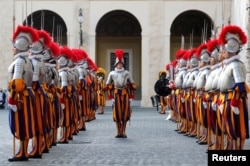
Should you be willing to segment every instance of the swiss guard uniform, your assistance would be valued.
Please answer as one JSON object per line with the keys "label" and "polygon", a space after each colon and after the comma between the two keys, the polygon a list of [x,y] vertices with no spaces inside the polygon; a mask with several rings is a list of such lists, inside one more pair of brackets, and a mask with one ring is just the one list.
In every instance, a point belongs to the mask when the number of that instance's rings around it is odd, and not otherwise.
{"label": "swiss guard uniform", "polygon": [[88,121],[88,111],[87,107],[88,107],[87,93],[87,89],[86,76],[85,78],[87,71],[86,72],[88,65],[85,59],[89,56],[88,55],[86,51],[81,49],[79,49],[79,55],[78,53],[79,59],[77,63],[77,67],[79,74],[79,98],[81,107],[80,116],[79,126],[78,127],[80,131],[83,130],[83,131],[86,130],[85,121]]}
{"label": "swiss guard uniform", "polygon": [[178,121],[177,110],[177,98],[176,91],[178,90],[176,90],[174,82],[177,71],[176,64],[177,66],[177,61],[176,59],[174,60],[170,63],[169,69],[169,73],[170,77],[169,86],[172,90],[171,91],[171,95],[170,93],[169,98],[171,114],[170,120],[175,121],[173,122],[177,122]]}
{"label": "swiss guard uniform", "polygon": [[44,91],[45,89],[47,100],[47,109],[50,110],[48,119],[46,119],[47,123],[49,124],[50,130],[49,134],[51,137],[46,139],[50,139],[51,145],[54,146],[57,144],[57,131],[59,127],[59,117],[60,109],[59,100],[59,96],[57,91],[59,76],[58,72],[56,68],[56,59],[54,58],[60,54],[60,50],[58,44],[54,42],[50,42],[49,46],[48,47],[43,53],[43,61],[45,64],[45,69],[46,69],[43,87]]}
{"label": "swiss guard uniform", "polygon": [[[205,90],[205,94],[204,99],[205,97],[204,103],[204,107],[207,107],[206,112],[207,110],[207,126],[208,124],[207,132],[207,136],[208,147],[209,149],[212,144],[212,135],[216,135],[218,133],[218,129],[216,125],[217,121],[217,114],[216,109],[213,109],[212,104],[212,103],[215,99],[217,97],[217,93],[215,91],[217,87],[216,86],[214,81],[215,79],[221,64],[220,65],[218,56],[219,50],[219,44],[217,39],[212,39],[214,40],[210,40],[207,44],[207,49],[211,56],[210,57],[210,73],[206,81],[205,87],[204,92]],[[218,137],[214,137],[214,140],[218,140]]]}
{"label": "swiss guard uniform", "polygon": [[185,136],[190,135],[192,129],[191,127],[192,115],[193,101],[191,97],[191,92],[189,82],[189,77],[193,76],[192,75],[192,66],[190,62],[190,59],[192,55],[192,50],[187,50],[185,54],[184,55],[185,59],[187,59],[187,66],[186,64],[187,69],[187,73],[184,78],[182,87],[184,91],[183,99],[182,99],[184,103],[185,114],[186,116],[185,123],[186,127]]}
{"label": "swiss guard uniform", "polygon": [[[179,133],[185,133],[186,131],[186,125],[185,121],[186,115],[184,101],[184,92],[183,85],[184,79],[187,73],[187,69],[186,67],[187,61],[187,57],[183,56],[185,55],[187,50],[179,49],[176,54],[176,58],[178,61],[178,66],[177,68],[178,72],[175,78],[175,84],[177,99],[177,115],[178,117],[177,129]],[[178,125],[179,123],[180,125],[179,127]]]}
{"label": "swiss guard uniform", "polygon": [[9,114],[9,123],[11,132],[15,138],[19,139],[19,149],[17,153],[15,153],[15,144],[13,145],[14,147],[13,157],[8,159],[10,162],[15,161],[24,161],[28,160],[28,143],[29,139],[35,136],[34,113],[32,100],[34,97],[34,93],[31,87],[32,85],[32,76],[33,74],[32,65],[28,57],[29,56],[28,51],[32,43],[39,40],[39,37],[37,33],[33,28],[25,26],[18,26],[12,37],[14,50],[14,54],[13,61],[9,67],[8,71],[10,75],[10,79],[8,84],[9,96],[8,101],[8,105],[10,109]]}
{"label": "swiss guard uniform", "polygon": [[197,125],[197,133],[198,141],[196,141],[200,144],[207,144],[207,105],[204,103],[206,102],[205,97],[206,94],[204,90],[206,81],[207,81],[210,71],[210,64],[209,66],[210,59],[210,55],[207,50],[207,44],[202,44],[197,48],[196,55],[196,56],[200,58],[199,71],[196,82],[196,101],[197,109],[196,107]]}
{"label": "swiss guard uniform", "polygon": [[78,131],[78,125],[80,114],[79,116],[80,106],[78,92],[78,83],[79,75],[78,71],[75,66],[78,59],[78,53],[72,50],[73,55],[72,56],[68,61],[68,66],[69,68],[68,73],[69,83],[68,88],[68,92],[71,95],[70,100],[72,104],[72,108],[71,112],[72,112],[71,120],[72,122],[70,128],[70,134],[69,138],[72,139],[73,139],[73,135],[77,135]]}
{"label": "swiss guard uniform", "polygon": [[127,138],[126,131],[126,125],[128,120],[130,120],[132,111],[130,106],[130,102],[134,99],[134,92],[136,89],[136,85],[129,71],[124,69],[124,62],[123,55],[124,51],[121,49],[116,49],[115,52],[116,57],[116,61],[114,65],[115,69],[109,73],[106,83],[109,99],[112,99],[113,103],[112,107],[113,111],[113,120],[115,121],[117,129],[117,133],[116,138]]}
{"label": "swiss guard uniform", "polygon": [[87,60],[86,58],[88,64],[87,75],[87,90],[89,97],[89,102],[90,100],[89,107],[90,119],[88,120],[92,120],[96,119],[95,114],[98,107],[97,96],[97,82],[95,74],[95,72],[97,69],[97,67],[93,60],[88,57],[87,56]]}
{"label": "swiss guard uniform", "polygon": [[33,44],[31,49],[30,50],[31,54],[29,57],[32,63],[34,71],[33,73],[32,82],[32,88],[35,93],[34,112],[36,134],[37,135],[33,137],[32,142],[32,149],[30,153],[29,154],[29,158],[42,158],[42,153],[45,148],[48,152],[49,147],[47,146],[47,142],[45,136],[49,131],[49,127],[47,122],[46,124],[47,117],[48,119],[48,114],[46,106],[47,105],[45,93],[42,86],[44,82],[45,72],[45,65],[42,60],[43,54],[43,52],[47,46],[48,46],[51,41],[50,37],[48,33],[42,30],[36,30],[39,35],[40,40],[34,43]]}
{"label": "swiss guard uniform", "polygon": [[104,80],[106,76],[106,71],[102,68],[98,68],[96,72],[97,81],[98,85],[97,91],[98,99],[98,105],[100,108],[100,112],[97,114],[104,114],[104,108],[106,105],[106,99],[105,95],[106,89],[106,85],[104,81]]}
{"label": "swiss guard uniform", "polygon": [[187,134],[191,137],[195,137],[197,134],[197,119],[195,109],[195,103],[193,102],[195,98],[195,93],[196,87],[194,84],[194,82],[197,76],[199,71],[198,62],[199,59],[195,56],[196,48],[192,48],[194,49],[189,50],[188,55],[189,63],[190,67],[189,72],[190,70],[190,74],[186,81],[185,85],[189,92],[189,94],[185,97],[187,101],[188,103],[189,101],[188,107],[189,105],[189,114],[190,126],[189,130]]}
{"label": "swiss guard uniform", "polygon": [[240,27],[233,25],[228,25],[223,28],[219,36],[219,40],[225,47],[224,61],[223,62],[224,67],[219,80],[218,87],[221,93],[218,103],[219,108],[222,115],[222,130],[227,132],[228,141],[226,148],[230,149],[243,150],[244,146],[245,139],[249,138],[248,110],[247,105],[247,93],[249,93],[249,89],[246,83],[246,69],[244,63],[240,61],[240,57],[239,53],[242,47],[247,41],[247,37]]}
{"label": "swiss guard uniform", "polygon": [[68,61],[73,55],[72,51],[67,47],[65,46],[60,48],[60,52],[61,52],[57,61],[59,66],[59,82],[60,86],[59,87],[60,101],[62,112],[60,115],[60,120],[61,134],[58,143],[68,143],[69,138],[70,134],[70,127],[72,123],[72,118],[71,120],[72,114],[72,103],[70,99],[71,97],[71,93],[70,93],[68,88],[69,84],[68,66]]}

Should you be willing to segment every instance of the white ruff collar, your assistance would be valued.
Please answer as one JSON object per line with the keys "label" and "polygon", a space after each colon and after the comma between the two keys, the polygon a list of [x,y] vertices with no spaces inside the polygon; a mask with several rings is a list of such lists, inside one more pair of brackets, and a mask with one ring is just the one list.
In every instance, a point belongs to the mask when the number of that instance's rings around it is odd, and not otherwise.
{"label": "white ruff collar", "polygon": [[60,73],[60,71],[64,71],[64,70],[68,71],[69,68],[67,67],[65,67],[58,70]]}
{"label": "white ruff collar", "polygon": [[213,70],[220,67],[221,65],[221,63],[218,63],[213,65],[209,68],[212,70]]}
{"label": "white ruff collar", "polygon": [[124,67],[120,69],[116,68],[115,67],[115,71],[122,72],[120,71],[124,71]]}
{"label": "white ruff collar", "polygon": [[14,60],[18,58],[19,57],[24,57],[22,58],[30,56],[28,54],[28,52],[19,52],[21,53],[17,53],[16,56],[15,54],[13,58]]}
{"label": "white ruff collar", "polygon": [[199,69],[199,71],[202,71],[208,68],[210,68],[210,65],[206,65],[208,66],[205,66]]}
{"label": "white ruff collar", "polygon": [[233,56],[229,58],[224,60],[223,62],[225,65],[230,63],[236,60],[239,60],[240,59],[240,55],[236,55],[234,56]]}

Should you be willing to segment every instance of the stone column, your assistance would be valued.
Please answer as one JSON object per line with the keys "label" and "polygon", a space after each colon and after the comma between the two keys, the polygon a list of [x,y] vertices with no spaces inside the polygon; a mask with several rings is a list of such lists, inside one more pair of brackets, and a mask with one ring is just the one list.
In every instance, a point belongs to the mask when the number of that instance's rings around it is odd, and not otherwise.
{"label": "stone column", "polygon": [[[250,86],[250,7],[246,9],[247,11],[245,16],[246,22],[246,35],[248,36],[247,47],[246,51],[244,51],[245,58],[246,60],[244,64],[245,64],[247,72],[246,77],[247,84]],[[248,100],[248,107],[250,110],[250,100]],[[250,98],[250,94],[248,94],[248,99]],[[250,0],[248,2],[249,6],[250,4]],[[250,120],[250,114],[248,115],[249,117]]]}

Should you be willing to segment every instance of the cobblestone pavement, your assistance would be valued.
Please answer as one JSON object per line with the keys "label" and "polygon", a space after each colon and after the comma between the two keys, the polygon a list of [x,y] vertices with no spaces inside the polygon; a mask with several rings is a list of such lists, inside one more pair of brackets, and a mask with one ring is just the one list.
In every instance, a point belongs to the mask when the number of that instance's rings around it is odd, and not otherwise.
{"label": "cobblestone pavement", "polygon": [[[13,149],[13,138],[9,130],[8,123],[8,110],[0,110],[0,165],[6,166],[10,165],[17,166],[64,166],[68,165],[73,166],[207,166],[207,160],[206,145],[198,145],[195,138],[192,138],[184,136],[175,132],[176,124],[170,121],[165,120],[168,114],[162,115],[157,112],[155,108],[147,108],[133,107],[133,112],[131,120],[127,127],[127,132],[128,138],[115,138],[116,132],[115,124],[112,120],[111,107],[106,107],[104,115],[96,115],[96,120],[86,123],[87,131],[80,131],[78,135],[73,138],[74,139],[67,144],[59,144],[50,149],[49,153],[43,154],[42,159],[29,159],[29,161],[8,163],[8,158],[12,157]],[[246,149],[250,149],[250,141],[246,140]]]}

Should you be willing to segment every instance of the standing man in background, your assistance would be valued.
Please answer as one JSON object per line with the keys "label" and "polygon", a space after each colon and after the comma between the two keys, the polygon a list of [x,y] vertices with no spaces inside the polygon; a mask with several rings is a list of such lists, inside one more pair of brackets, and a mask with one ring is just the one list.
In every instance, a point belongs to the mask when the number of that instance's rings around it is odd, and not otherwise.
{"label": "standing man in background", "polygon": [[106,99],[105,95],[106,87],[104,80],[106,76],[106,71],[102,68],[98,68],[97,72],[96,73],[98,87],[97,89],[98,101],[98,105],[100,108],[100,112],[97,114],[104,114],[104,108],[106,105]]}

